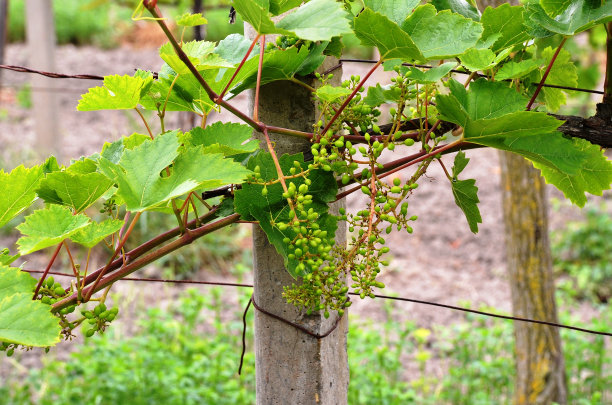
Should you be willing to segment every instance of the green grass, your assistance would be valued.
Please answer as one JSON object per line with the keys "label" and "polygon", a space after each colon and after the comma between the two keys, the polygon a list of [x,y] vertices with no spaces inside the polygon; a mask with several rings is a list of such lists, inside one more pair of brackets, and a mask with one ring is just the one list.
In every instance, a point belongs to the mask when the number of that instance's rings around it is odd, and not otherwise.
{"label": "green grass", "polygon": [[[0,384],[0,404],[124,403],[135,404],[254,404],[254,362],[252,328],[248,332],[248,349],[242,376],[237,376],[241,344],[241,313],[249,294],[241,294],[239,304],[226,298],[227,290],[213,288],[201,293],[191,289],[168,308],[152,308],[138,321],[136,332],[127,337],[121,325],[113,325],[105,335],[92,338],[76,346],[68,362],[48,357],[40,369],[34,368],[24,375],[14,375]],[[419,328],[413,323],[395,323],[390,316],[380,323],[352,317],[348,345],[351,377],[349,404],[507,404],[511,402],[514,373],[513,356],[513,330],[510,323],[467,314],[462,322],[428,330]],[[612,354],[603,338],[571,331],[561,330],[569,385],[569,403],[582,405],[612,402]],[[612,309],[606,308],[590,323],[580,322],[566,314],[561,314],[562,322],[603,330],[612,325]],[[440,378],[426,371],[433,358],[448,365],[447,373]],[[419,371],[407,376],[406,369],[410,363]],[[252,326],[252,310],[248,322]]]}

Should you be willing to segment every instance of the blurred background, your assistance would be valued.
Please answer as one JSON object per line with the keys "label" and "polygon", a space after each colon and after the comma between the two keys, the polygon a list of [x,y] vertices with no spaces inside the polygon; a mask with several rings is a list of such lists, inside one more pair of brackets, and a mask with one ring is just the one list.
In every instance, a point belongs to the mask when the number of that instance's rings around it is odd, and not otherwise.
{"label": "blurred background", "polygon": [[[104,335],[62,343],[45,355],[43,351],[19,352],[0,359],[0,404],[196,404],[250,404],[254,402],[254,359],[251,329],[247,330],[247,351],[242,376],[237,375],[241,346],[242,314],[251,290],[164,283],[122,282],[113,287],[111,300],[119,305],[119,318]],[[443,309],[389,301],[369,300],[355,303],[350,312],[349,352],[351,375],[349,404],[494,404],[510,402],[513,386],[513,324]],[[507,314],[511,312],[510,290],[505,271],[504,234],[499,188],[499,163],[495,151],[479,150],[467,152],[473,159],[465,174],[477,180],[483,223],[478,234],[473,236],[454,202],[443,172],[435,166],[410,203],[419,220],[412,235],[389,235],[390,265],[382,277],[386,294],[445,303]],[[53,1],[53,15],[34,16],[23,0],[0,0],[5,11],[0,30],[7,32],[0,44],[2,63],[73,75],[132,74],[137,68],[156,71],[162,66],[157,51],[166,39],[154,23],[131,20],[134,2],[69,0]],[[98,80],[55,79],[0,68],[0,168],[7,172],[20,164],[33,165],[49,150],[64,161],[97,152],[106,143],[145,129],[133,111],[76,112],[77,101],[87,88],[100,85]],[[548,190],[553,254],[561,322],[609,332],[612,328],[612,265],[608,256],[612,248],[611,192],[592,198],[583,210],[570,206],[558,191]],[[135,275],[163,279],[251,282],[251,226],[242,224],[211,234]],[[572,404],[612,403],[612,352],[610,339],[561,330]],[[201,11],[209,22],[198,33],[188,29],[184,36],[217,41],[232,33],[242,33],[242,20],[229,25],[229,4],[218,0],[159,1],[163,13],[171,19],[191,10]],[[578,88],[602,90],[606,33],[601,26],[568,41],[565,48],[578,66]],[[591,116],[601,96],[568,91],[568,101],[559,114]],[[172,219],[147,211],[139,222],[133,239],[138,240],[174,227]],[[53,22],[52,38],[28,40],[28,18],[43,18]],[[377,55],[354,38],[346,38],[344,58],[373,59]],[[19,234],[10,224],[0,230],[0,247],[12,247]],[[175,112],[167,118],[167,127],[189,128],[190,117]],[[366,73],[367,63],[343,62],[344,76]],[[45,255],[31,256],[25,268],[41,268]],[[227,113],[212,115],[208,122],[233,120]],[[238,96],[235,103],[246,110],[246,96]],[[382,72],[371,82],[389,80]],[[355,208],[360,202],[357,196],[348,203]],[[40,111],[41,99],[51,110]],[[104,251],[91,265],[104,261]],[[56,269],[64,269],[68,263],[56,263]],[[560,38],[550,38],[551,46]]]}

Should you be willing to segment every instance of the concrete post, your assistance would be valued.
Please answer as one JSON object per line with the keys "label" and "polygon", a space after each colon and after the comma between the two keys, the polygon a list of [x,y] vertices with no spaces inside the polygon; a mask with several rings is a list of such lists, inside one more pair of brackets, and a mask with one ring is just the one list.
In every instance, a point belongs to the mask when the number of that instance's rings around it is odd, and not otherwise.
{"label": "concrete post", "polygon": [[[349,378],[347,351],[348,318],[346,313],[337,328],[328,336],[319,340],[289,325],[275,319],[259,311],[255,312],[256,392],[258,405],[287,404],[320,404],[329,405],[346,404]],[[325,333],[332,327],[338,317],[334,313],[326,320],[320,312],[310,316],[287,303],[282,296],[283,287],[296,282],[285,269],[283,259],[269,242],[265,234],[258,226],[254,226],[253,232],[254,246],[254,301],[263,309],[307,328],[314,333]],[[309,91],[291,82],[275,82],[261,87],[259,105],[259,120],[267,124],[310,132],[318,119],[317,110]],[[310,142],[284,136],[270,135],[276,146],[276,152],[280,155],[286,153],[309,152]],[[346,226],[340,223],[335,243],[346,244]],[[320,72],[336,64],[337,60],[329,57]],[[334,81],[338,84],[341,77],[341,70],[336,70]],[[254,91],[250,99],[249,111],[253,111]],[[262,139],[262,134],[254,134],[258,139]]]}
{"label": "concrete post", "polygon": [[[4,56],[6,44],[8,43],[8,0],[0,0],[0,64],[4,64]],[[0,69],[0,90],[2,86],[2,73]]]}
{"label": "concrete post", "polygon": [[[52,4],[52,0],[26,0],[26,33],[30,57],[30,67],[46,71],[55,71],[55,52],[56,40]],[[56,94],[51,90],[56,84],[53,79],[38,75],[31,75],[31,87],[40,89],[33,98],[33,113],[35,121],[36,141],[36,148],[38,153],[45,157],[52,153],[61,159],[61,141],[58,126],[58,107]]]}

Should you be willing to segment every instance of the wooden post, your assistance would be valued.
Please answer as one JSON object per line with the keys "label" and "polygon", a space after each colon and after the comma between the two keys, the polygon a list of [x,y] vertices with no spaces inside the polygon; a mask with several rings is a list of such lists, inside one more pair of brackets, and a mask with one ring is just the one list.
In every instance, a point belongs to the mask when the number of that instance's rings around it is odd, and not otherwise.
{"label": "wooden post", "polygon": [[[320,404],[329,405],[346,404],[349,378],[347,350],[348,317],[346,313],[337,328],[328,336],[319,340],[293,327],[259,311],[255,311],[256,396],[258,405],[285,404]],[[327,320],[321,312],[310,316],[286,302],[282,295],[283,287],[296,282],[285,269],[283,259],[269,242],[265,234],[258,226],[254,226],[253,234],[254,244],[254,300],[262,309],[303,326],[314,333],[326,333],[337,321],[337,314],[333,313]],[[317,110],[309,91],[291,82],[275,82],[261,87],[259,103],[259,121],[272,125],[310,132],[318,118]],[[310,142],[283,136],[271,136],[279,156],[285,153],[310,152]],[[346,244],[346,227],[340,223],[335,242],[339,244]],[[329,57],[320,72],[336,64],[337,60]],[[333,84],[338,84],[341,77],[341,70],[336,70]],[[254,91],[251,97],[249,111],[253,111]],[[262,134],[254,134],[260,140]]]}
{"label": "wooden post", "polygon": [[[52,0],[26,0],[26,33],[28,46],[30,54],[30,67],[46,71],[55,71],[55,52],[56,40],[52,4]],[[52,79],[39,75],[31,75],[31,86],[37,90],[33,99],[33,106],[32,111],[35,119],[36,145],[37,152],[43,157],[53,153],[61,160],[61,141],[58,126],[58,106],[56,94],[51,89],[57,85]]]}

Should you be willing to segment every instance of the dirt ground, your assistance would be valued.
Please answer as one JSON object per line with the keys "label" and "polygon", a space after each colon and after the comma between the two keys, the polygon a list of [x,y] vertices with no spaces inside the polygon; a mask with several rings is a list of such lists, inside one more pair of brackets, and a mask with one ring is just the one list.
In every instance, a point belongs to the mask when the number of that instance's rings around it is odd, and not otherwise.
{"label": "dirt ground", "polygon": [[[411,212],[419,217],[412,235],[392,234],[388,239],[393,256],[389,270],[381,277],[388,287],[385,292],[413,298],[457,305],[468,300],[475,307],[486,305],[506,312],[510,311],[510,293],[505,274],[504,253],[504,232],[499,191],[499,166],[496,152],[489,150],[473,150],[466,153],[473,160],[464,173],[465,178],[476,178],[479,189],[480,207],[483,220],[478,234],[472,234],[462,213],[454,203],[449,185],[440,168],[434,165],[410,201]],[[60,107],[58,117],[62,139],[63,156],[75,157],[99,151],[104,141],[111,141],[135,131],[144,131],[141,124],[134,112],[75,112],[79,96],[90,86],[100,85],[95,80],[51,80],[47,88],[31,88],[33,98],[40,91],[53,91],[57,96]],[[3,90],[0,100],[0,161],[5,171],[24,161],[32,162],[36,144],[31,110],[18,106],[17,97],[20,88],[30,80],[31,75],[4,71],[2,75]],[[72,74],[84,73],[102,75],[132,73],[135,68],[158,70],[161,64],[154,49],[140,49],[126,48],[104,51],[91,47],[60,46],[56,52],[57,72]],[[411,319],[426,328],[434,324],[446,324],[462,319],[462,315],[448,310],[402,302],[396,306],[398,319]],[[550,214],[552,230],[560,228],[570,219],[580,218],[581,211],[561,202]],[[5,63],[28,66],[27,48],[22,45],[8,46]],[[383,312],[378,303],[367,300],[355,304],[351,310],[359,314],[380,318]],[[344,75],[361,74],[368,68],[361,64],[344,64]],[[359,201],[358,197],[349,199],[349,207],[358,207]],[[246,97],[238,97],[234,102],[245,108]],[[552,189],[549,195],[556,200],[563,196]],[[228,120],[227,114],[220,114],[212,120]],[[204,272],[200,278],[220,278]],[[170,118],[169,128],[178,122],[178,118]],[[176,291],[163,288],[173,295]]]}

